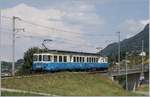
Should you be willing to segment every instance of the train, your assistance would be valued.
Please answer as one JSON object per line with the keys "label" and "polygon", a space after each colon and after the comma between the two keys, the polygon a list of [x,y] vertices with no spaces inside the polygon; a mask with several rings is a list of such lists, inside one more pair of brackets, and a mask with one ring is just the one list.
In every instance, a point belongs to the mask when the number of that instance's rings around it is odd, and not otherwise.
{"label": "train", "polygon": [[100,56],[100,54],[96,53],[79,52],[73,51],[54,50],[48,50],[50,51],[39,53],[34,53],[33,55],[33,59],[32,70],[35,71],[39,70],[46,71],[54,71],[71,70],[97,70],[101,69],[103,70],[107,70],[109,66],[108,59],[108,58],[104,56]]}

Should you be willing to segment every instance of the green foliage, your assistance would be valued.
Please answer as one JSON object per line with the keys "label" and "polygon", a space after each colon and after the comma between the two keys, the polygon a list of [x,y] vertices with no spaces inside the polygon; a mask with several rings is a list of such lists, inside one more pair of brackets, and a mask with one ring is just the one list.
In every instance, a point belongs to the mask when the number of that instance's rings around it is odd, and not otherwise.
{"label": "green foliage", "polygon": [[1,64],[1,70],[3,73],[3,70],[6,71],[4,70],[11,71],[12,65],[12,64],[13,63],[9,62],[2,61]]}
{"label": "green foliage", "polygon": [[24,54],[24,65],[22,67],[20,72],[23,73],[30,73],[31,69],[32,69],[33,55],[35,53],[39,53],[45,50],[40,49],[37,47],[32,47],[34,48],[29,48]]}

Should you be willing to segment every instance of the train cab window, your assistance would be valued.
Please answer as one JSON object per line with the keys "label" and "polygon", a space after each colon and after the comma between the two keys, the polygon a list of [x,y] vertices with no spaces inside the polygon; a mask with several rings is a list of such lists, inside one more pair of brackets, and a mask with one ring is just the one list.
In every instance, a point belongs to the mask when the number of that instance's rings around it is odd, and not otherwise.
{"label": "train cab window", "polygon": [[105,62],[105,58],[104,57],[103,62]]}
{"label": "train cab window", "polygon": [[104,58],[102,58],[102,62],[104,62]]}
{"label": "train cab window", "polygon": [[98,63],[98,58],[96,58],[96,63]]}
{"label": "train cab window", "polygon": [[52,56],[48,55],[48,60],[51,61],[52,61]]}
{"label": "train cab window", "polygon": [[42,61],[42,55],[39,55],[39,61]]}
{"label": "train cab window", "polygon": [[66,62],[67,62],[67,56],[64,56],[63,61]]}
{"label": "train cab window", "polygon": [[51,61],[51,56],[49,55],[43,55],[43,61]]}
{"label": "train cab window", "polygon": [[33,55],[33,61],[38,61],[38,55]]}
{"label": "train cab window", "polygon": [[54,56],[54,62],[57,62],[57,56]]}
{"label": "train cab window", "polygon": [[59,56],[59,62],[62,62],[62,56]]}

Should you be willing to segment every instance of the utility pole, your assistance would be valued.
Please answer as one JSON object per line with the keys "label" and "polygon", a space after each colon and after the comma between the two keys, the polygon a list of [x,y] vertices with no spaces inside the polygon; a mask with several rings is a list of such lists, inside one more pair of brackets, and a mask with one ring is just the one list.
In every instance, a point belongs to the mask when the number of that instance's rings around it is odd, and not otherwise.
{"label": "utility pole", "polygon": [[15,33],[16,30],[15,25],[16,21],[15,23],[16,18],[17,17],[13,16],[13,27],[12,40],[12,76],[16,75],[15,74],[15,35],[16,31]]}
{"label": "utility pole", "polygon": [[143,72],[143,64],[144,58],[143,60],[144,52],[144,40],[142,40],[142,74]]}
{"label": "utility pole", "polygon": [[120,73],[120,32],[116,32],[118,33],[118,73]]}
{"label": "utility pole", "polygon": [[[1,8],[0,10],[0,51],[1,51]],[[0,57],[0,78],[1,76],[1,63],[2,59],[1,58],[1,54]],[[0,82],[0,87],[1,85],[1,80]],[[1,90],[0,93],[1,95]],[[0,53],[1,53],[1,52],[0,52]]]}
{"label": "utility pole", "polygon": [[126,59],[125,63],[126,67],[126,90],[128,90],[128,80],[127,76],[128,72],[127,74],[128,70],[128,65],[127,67],[128,63],[127,56],[128,53],[126,51],[126,58],[124,59]]}
{"label": "utility pole", "polygon": [[13,29],[11,30],[13,30],[12,37],[12,76],[15,76],[15,41],[16,35],[16,31],[23,30],[24,32],[24,29],[17,29],[16,26],[16,20],[22,20],[18,17],[13,16],[12,21],[12,25]]}

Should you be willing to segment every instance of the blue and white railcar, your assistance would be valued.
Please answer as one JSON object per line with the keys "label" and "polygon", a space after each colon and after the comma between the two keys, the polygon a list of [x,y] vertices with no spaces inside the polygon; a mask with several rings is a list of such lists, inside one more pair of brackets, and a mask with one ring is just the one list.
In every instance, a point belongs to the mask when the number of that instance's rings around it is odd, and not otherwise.
{"label": "blue and white railcar", "polygon": [[107,69],[109,65],[107,61],[107,57],[101,57],[99,54],[93,53],[78,52],[70,51],[50,50],[46,53],[36,53],[33,55],[33,59],[32,70],[40,70],[51,71],[68,70],[81,70],[98,69]]}

